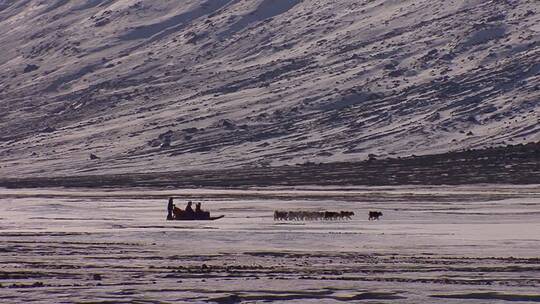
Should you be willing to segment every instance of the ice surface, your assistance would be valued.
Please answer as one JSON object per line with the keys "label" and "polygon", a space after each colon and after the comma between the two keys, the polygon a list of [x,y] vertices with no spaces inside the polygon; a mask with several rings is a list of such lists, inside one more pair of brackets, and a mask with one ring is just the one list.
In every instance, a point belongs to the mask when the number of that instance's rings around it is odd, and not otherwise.
{"label": "ice surface", "polygon": [[[536,302],[539,298],[540,274],[540,194],[538,186],[485,186],[454,187],[383,187],[350,189],[280,188],[237,190],[188,189],[182,190],[92,190],[80,189],[0,190],[0,300],[15,302],[34,301],[47,303],[64,301],[81,303],[106,301],[121,302],[250,303],[264,301],[295,303],[335,303],[368,300],[401,303],[437,302],[466,303],[491,303],[498,301]],[[222,220],[203,222],[165,221],[167,196],[175,196],[179,206],[189,199],[200,201],[214,215],[226,215]],[[352,210],[357,214],[351,221],[276,222],[271,215],[276,210]],[[380,221],[367,221],[367,212],[380,209],[384,214]]]}

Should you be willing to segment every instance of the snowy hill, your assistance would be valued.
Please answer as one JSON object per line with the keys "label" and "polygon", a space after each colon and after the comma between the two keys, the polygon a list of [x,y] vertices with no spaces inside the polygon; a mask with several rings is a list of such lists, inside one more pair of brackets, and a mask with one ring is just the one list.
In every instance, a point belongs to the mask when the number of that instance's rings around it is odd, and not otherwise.
{"label": "snowy hill", "polygon": [[372,153],[379,157],[430,154],[464,149],[540,141],[540,22],[538,1],[365,0],[186,0],[182,1],[88,0],[0,0],[0,172],[3,176],[52,175],[166,171],[364,160]]}

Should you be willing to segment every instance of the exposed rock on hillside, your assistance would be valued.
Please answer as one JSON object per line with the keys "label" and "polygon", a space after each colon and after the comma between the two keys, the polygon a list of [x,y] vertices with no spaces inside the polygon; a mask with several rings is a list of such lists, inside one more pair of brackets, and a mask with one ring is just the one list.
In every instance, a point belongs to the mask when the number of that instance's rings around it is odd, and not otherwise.
{"label": "exposed rock on hillside", "polygon": [[[417,155],[498,145],[523,143],[540,140],[540,20],[537,1],[425,0],[396,1],[244,0],[133,1],[129,0],[54,0],[50,1],[0,1],[0,48],[0,172],[5,176],[139,172],[342,161],[365,160],[370,153],[378,157]],[[88,162],[88,150],[100,156],[100,162]]]}

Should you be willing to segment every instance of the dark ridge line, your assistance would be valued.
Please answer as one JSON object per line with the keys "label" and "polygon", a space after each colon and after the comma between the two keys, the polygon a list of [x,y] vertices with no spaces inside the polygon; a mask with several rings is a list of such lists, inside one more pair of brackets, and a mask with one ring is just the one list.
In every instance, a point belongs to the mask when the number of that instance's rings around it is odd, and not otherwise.
{"label": "dark ridge line", "polygon": [[196,187],[231,188],[277,186],[303,186],[307,185],[340,186],[443,185],[482,184],[540,184],[540,142],[490,148],[402,158],[377,159],[372,155],[370,159],[362,162],[308,163],[292,166],[270,167],[257,167],[213,170],[203,170],[95,175],[17,178],[0,178],[0,187],[11,188],[30,188],[53,187],[80,188],[136,187],[162,188],[167,187]]}

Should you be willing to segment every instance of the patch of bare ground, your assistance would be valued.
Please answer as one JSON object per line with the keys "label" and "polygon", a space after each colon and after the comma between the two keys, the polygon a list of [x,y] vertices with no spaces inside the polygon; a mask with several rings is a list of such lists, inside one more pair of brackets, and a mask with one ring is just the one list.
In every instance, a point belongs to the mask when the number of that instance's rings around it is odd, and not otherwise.
{"label": "patch of bare ground", "polygon": [[108,175],[29,178],[0,179],[0,187],[15,188],[56,187],[84,187],[88,188],[103,187],[149,187],[160,188],[167,187],[186,188],[208,187],[221,188],[259,186],[291,186],[312,185],[345,186],[363,185],[374,186],[401,185],[456,185],[485,183],[500,184],[540,184],[540,143],[531,143],[526,145],[517,145],[478,150],[472,150],[432,155],[417,156],[402,158],[373,159],[361,162],[324,163],[317,164],[313,163],[296,166],[244,168],[221,170],[191,171]]}

